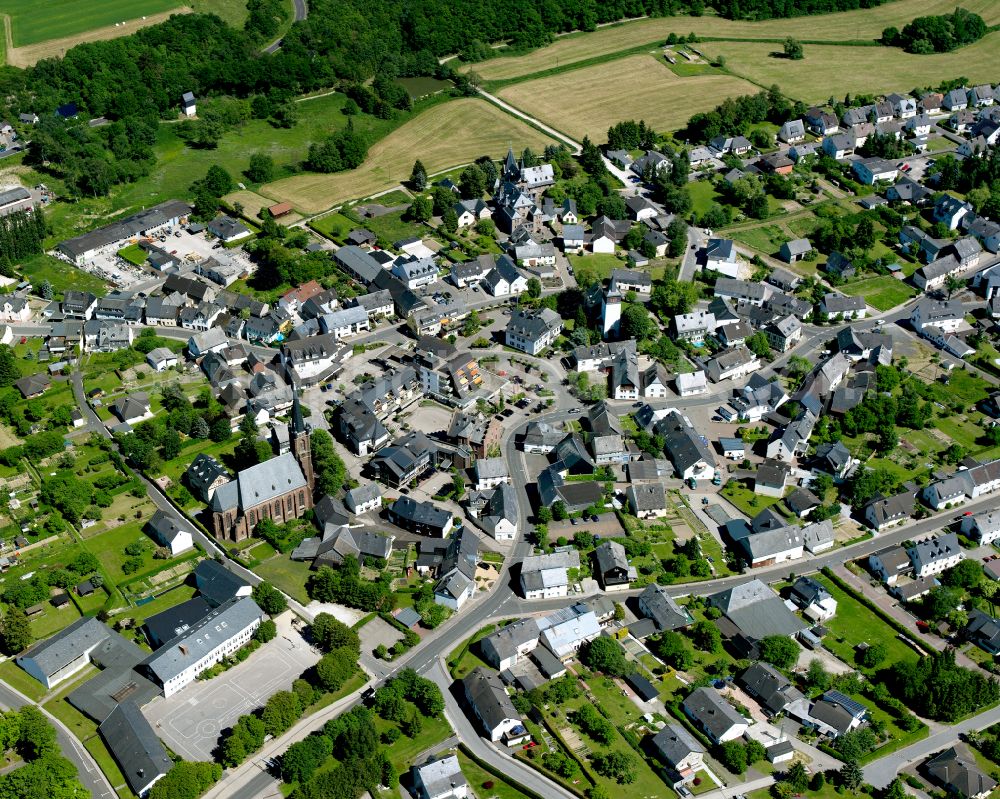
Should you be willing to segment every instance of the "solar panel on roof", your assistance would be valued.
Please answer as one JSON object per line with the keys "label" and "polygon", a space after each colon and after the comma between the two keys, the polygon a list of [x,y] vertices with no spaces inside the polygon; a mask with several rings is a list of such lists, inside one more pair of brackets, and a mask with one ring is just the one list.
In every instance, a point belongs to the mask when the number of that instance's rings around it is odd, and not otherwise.
{"label": "solar panel on roof", "polygon": [[867,707],[840,692],[835,690],[829,690],[824,694],[824,698],[842,706],[854,716],[867,712]]}

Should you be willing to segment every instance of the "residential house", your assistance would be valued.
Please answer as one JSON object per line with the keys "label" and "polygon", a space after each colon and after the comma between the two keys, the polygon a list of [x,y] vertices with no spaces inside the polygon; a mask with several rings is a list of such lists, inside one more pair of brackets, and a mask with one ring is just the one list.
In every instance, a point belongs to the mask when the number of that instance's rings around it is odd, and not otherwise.
{"label": "residential house", "polygon": [[520,585],[525,599],[544,599],[568,596],[569,577],[567,572],[571,569],[579,569],[580,564],[579,551],[575,549],[525,557],[521,564]]}
{"label": "residential house", "polygon": [[647,618],[653,621],[658,631],[673,631],[685,628],[693,623],[693,618],[689,611],[668,594],[664,587],[654,583],[645,587],[639,596],[638,602],[641,613]]}
{"label": "residential house", "polygon": [[956,565],[965,558],[965,553],[959,543],[955,533],[945,533],[938,536],[929,537],[914,543],[907,551],[913,564],[915,577],[927,577],[939,574]]}
{"label": "residential house", "polygon": [[825,586],[813,578],[804,576],[796,579],[791,589],[790,600],[802,611],[804,616],[817,623],[825,621],[833,617],[836,613],[837,603]]}
{"label": "residential house", "polygon": [[701,342],[716,331],[716,319],[714,313],[699,309],[689,313],[676,315],[673,320],[674,328],[678,339],[686,341]]}
{"label": "residential house", "polygon": [[838,691],[830,690],[823,694],[821,698],[814,702],[809,712],[809,720],[821,734],[835,738],[859,728],[866,722],[868,711],[866,707]]}
{"label": "residential house", "polygon": [[717,745],[740,738],[748,731],[748,721],[715,689],[702,687],[694,690],[684,701],[681,706],[684,713],[692,722],[712,743]]}
{"label": "residential house", "polygon": [[744,346],[731,348],[718,354],[705,363],[705,371],[713,382],[720,382],[727,379],[740,379],[760,369],[760,362],[757,356]]}
{"label": "residential house", "polygon": [[551,346],[562,330],[562,320],[558,313],[546,308],[538,310],[517,310],[512,313],[506,328],[505,339],[507,345],[531,355],[536,355]]}
{"label": "residential house", "polygon": [[708,389],[708,383],[705,371],[700,370],[690,373],[680,373],[675,376],[675,386],[680,397],[687,397],[705,393]]}
{"label": "residential house", "polygon": [[962,633],[963,637],[988,653],[992,655],[1000,654],[1000,622],[988,614],[976,608],[972,608],[968,613],[968,622]]}
{"label": "residential house", "polygon": [[497,673],[479,665],[462,680],[465,699],[489,739],[494,742],[502,741],[508,746],[513,746],[530,737],[517,710],[516,710]]}
{"label": "residential house", "polygon": [[802,330],[802,323],[795,315],[789,315],[767,325],[762,329],[771,348],[778,352],[786,352],[792,348],[801,340]]}
{"label": "residential house", "polygon": [[441,538],[446,537],[453,527],[454,521],[451,513],[444,509],[438,508],[431,503],[418,501],[408,496],[401,496],[387,508],[387,517],[390,522],[411,532]]}
{"label": "residential house", "polygon": [[830,292],[824,296],[819,306],[820,310],[826,320],[836,319],[843,320],[864,319],[867,313],[867,306],[863,296],[847,296]]}
{"label": "residential house", "polygon": [[739,684],[751,698],[757,702],[768,717],[772,718],[786,712],[791,706],[805,704],[805,697],[782,673],[766,662],[754,662],[738,679]]}
{"label": "residential house", "polygon": [[162,510],[157,510],[148,522],[151,536],[159,545],[168,549],[172,557],[193,547],[192,533],[177,523],[175,519]]}
{"label": "residential house", "polygon": [[663,436],[665,441],[665,452],[672,463],[677,474],[683,480],[710,479],[715,471],[715,458],[709,447],[688,420],[676,411],[671,411],[653,427],[656,433]]}
{"label": "residential house", "polygon": [[866,521],[877,533],[891,525],[912,518],[916,500],[914,491],[905,491],[890,497],[879,497],[874,499],[866,505],[864,513]]}
{"label": "residential house", "polygon": [[894,163],[881,158],[865,158],[852,163],[852,168],[855,174],[861,182],[867,185],[873,185],[877,182],[884,181],[894,181],[898,175],[898,170]]}
{"label": "residential house", "polygon": [[659,482],[630,485],[626,492],[626,500],[632,514],[641,519],[658,518],[665,516],[667,512],[667,503],[664,485]]}
{"label": "residential house", "polygon": [[125,424],[133,425],[139,422],[154,417],[150,405],[149,396],[143,392],[122,396],[109,406],[109,410]]}
{"label": "residential house", "polygon": [[779,140],[788,144],[796,144],[805,140],[805,123],[800,119],[786,121],[779,130],[778,135]]}
{"label": "residential house", "polygon": [[417,799],[467,799],[470,795],[469,784],[462,772],[457,756],[453,754],[434,760],[430,760],[419,766],[415,765],[411,766],[413,792]]}
{"label": "residential house", "polygon": [[628,590],[630,579],[635,573],[634,569],[629,566],[627,557],[623,546],[615,541],[604,541],[594,550],[594,557],[595,563],[594,574],[603,589],[607,591]]}
{"label": "residential house", "polygon": [[997,782],[980,768],[963,744],[956,744],[927,761],[926,770],[937,784],[944,788],[947,793],[961,799],[986,799],[997,786]]}
{"label": "residential house", "polygon": [[202,453],[195,457],[186,472],[186,479],[189,486],[200,499],[206,503],[210,502],[216,489],[230,481],[231,477],[223,465],[212,456]]}
{"label": "residential house", "polygon": [[969,516],[963,516],[960,527],[962,533],[967,537],[977,541],[980,546],[987,546],[1000,539],[1000,511],[994,510],[989,510]]}
{"label": "residential house", "polygon": [[739,277],[740,263],[734,241],[728,239],[710,238],[704,250],[705,269],[718,272],[727,277],[735,279]]}

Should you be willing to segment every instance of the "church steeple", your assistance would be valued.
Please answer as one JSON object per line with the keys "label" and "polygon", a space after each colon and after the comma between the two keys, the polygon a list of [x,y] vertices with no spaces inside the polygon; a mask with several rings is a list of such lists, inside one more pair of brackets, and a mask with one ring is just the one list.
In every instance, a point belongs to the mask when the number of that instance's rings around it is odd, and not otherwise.
{"label": "church steeple", "polygon": [[298,394],[294,394],[292,408],[292,417],[289,429],[291,448],[294,455],[300,466],[308,484],[310,491],[314,491],[314,477],[311,454],[310,432],[305,423]]}

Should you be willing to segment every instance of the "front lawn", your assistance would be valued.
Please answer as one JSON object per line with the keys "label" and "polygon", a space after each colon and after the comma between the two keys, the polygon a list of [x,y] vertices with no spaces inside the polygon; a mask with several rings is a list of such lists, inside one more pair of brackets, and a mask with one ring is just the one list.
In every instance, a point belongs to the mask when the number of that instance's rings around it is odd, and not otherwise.
{"label": "front lawn", "polygon": [[687,188],[692,201],[692,212],[697,216],[704,214],[715,204],[720,202],[721,198],[710,181],[706,180],[697,180],[689,183]]}

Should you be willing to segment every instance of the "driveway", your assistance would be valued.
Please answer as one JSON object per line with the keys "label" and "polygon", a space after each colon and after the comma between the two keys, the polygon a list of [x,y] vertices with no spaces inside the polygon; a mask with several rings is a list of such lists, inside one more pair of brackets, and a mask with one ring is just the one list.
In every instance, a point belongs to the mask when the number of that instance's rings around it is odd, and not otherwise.
{"label": "driveway", "polygon": [[278,636],[260,648],[245,661],[216,677],[205,681],[197,681],[168,698],[155,700],[143,709],[143,713],[167,746],[187,760],[214,761],[213,751],[218,744],[221,731],[231,727],[240,716],[264,704],[271,695],[280,690],[287,690],[305,669],[315,664],[320,656],[291,624],[292,614],[287,612],[277,619]]}

